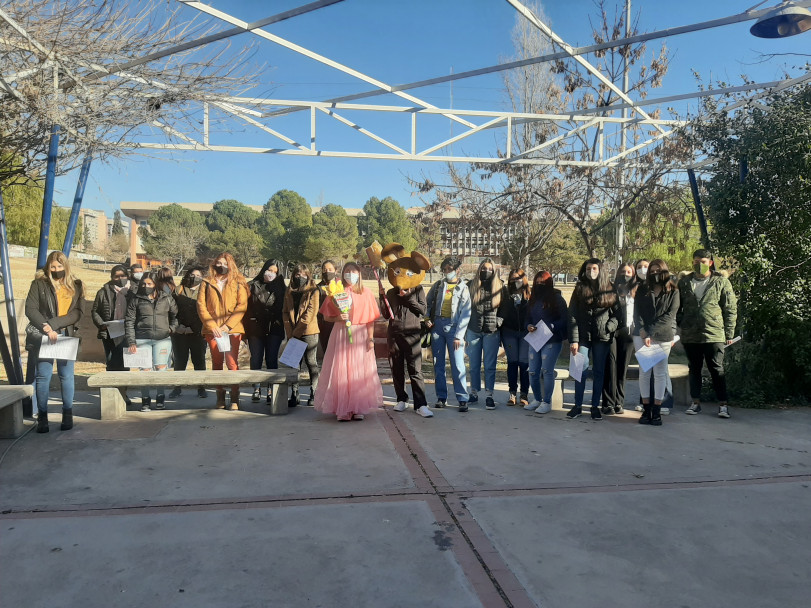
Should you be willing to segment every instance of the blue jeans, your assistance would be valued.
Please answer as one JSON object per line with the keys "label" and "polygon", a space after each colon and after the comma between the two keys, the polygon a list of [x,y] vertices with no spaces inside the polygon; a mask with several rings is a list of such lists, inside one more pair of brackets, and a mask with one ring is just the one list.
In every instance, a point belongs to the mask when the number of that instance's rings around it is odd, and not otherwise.
{"label": "blue jeans", "polygon": [[528,371],[529,353],[530,348],[528,343],[524,338],[528,332],[509,329],[501,329],[501,340],[504,347],[508,365],[507,372],[509,392],[514,395],[518,392],[519,378],[519,370],[520,372],[520,395],[528,395],[530,384]]}
{"label": "blue jeans", "polygon": [[494,389],[497,357],[500,344],[500,335],[498,331],[488,334],[466,331],[466,344],[465,350],[469,359],[471,391],[477,394],[481,389],[481,377],[482,355],[483,354],[485,377],[485,386],[488,396],[491,396]]}
{"label": "blue jeans", "polygon": [[[592,366],[592,408],[599,408],[603,385],[608,355],[610,348],[610,342],[604,342],[596,341],[591,343],[581,343],[579,347],[587,347],[591,358]],[[581,382],[575,382],[575,407],[581,407],[583,402],[583,398],[585,387],[585,377],[583,377]]]}
{"label": "blue jeans", "polygon": [[270,334],[266,336],[256,336],[252,335],[248,336],[248,343],[250,351],[250,370],[262,370],[263,359],[267,370],[278,368],[278,354],[285,336],[278,334]]}
{"label": "blue jeans", "polygon": [[[37,408],[40,413],[47,414],[48,406],[50,383],[53,373],[54,360],[37,360],[35,371],[35,391]],[[62,403],[63,409],[72,409],[74,397],[74,361],[56,360],[58,375],[60,379]],[[39,351],[30,351],[29,356],[37,356]]]}
{"label": "blue jeans", "polygon": [[461,403],[469,401],[466,385],[466,373],[464,361],[465,348],[454,349],[454,334],[447,331],[452,325],[451,319],[438,318],[432,330],[432,352],[434,360],[435,390],[437,398],[443,400],[447,400],[447,387],[445,367],[446,355],[446,349],[449,355],[454,388],[457,400]]}
{"label": "blue jeans", "polygon": [[[160,340],[144,339],[135,338],[137,347],[147,346],[151,347],[152,359],[152,371],[167,371],[172,352],[172,343],[171,336]],[[150,389],[142,386],[141,391],[142,398],[146,399],[150,397]],[[164,395],[164,387],[156,387],[156,395],[160,396]],[[150,371],[149,369],[144,371]]]}
{"label": "blue jeans", "polygon": [[[562,342],[557,342],[549,341],[542,347],[541,351],[537,352],[532,348],[529,349],[529,377],[534,399],[547,404],[551,404],[552,396],[554,390],[555,374],[555,365],[562,349]],[[543,393],[541,389],[541,382],[543,382]]]}

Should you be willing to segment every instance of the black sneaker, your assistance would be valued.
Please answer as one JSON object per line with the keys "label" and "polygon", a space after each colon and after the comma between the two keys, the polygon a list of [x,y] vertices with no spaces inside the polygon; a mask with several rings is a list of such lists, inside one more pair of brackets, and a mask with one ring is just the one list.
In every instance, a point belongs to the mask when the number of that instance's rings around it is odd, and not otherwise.
{"label": "black sneaker", "polygon": [[478,394],[474,392],[471,392],[469,395],[469,403],[474,403],[478,402]]}
{"label": "black sneaker", "polygon": [[147,412],[151,411],[151,399],[149,398],[142,398],[142,403],[140,411],[143,412]]}
{"label": "black sneaker", "polygon": [[446,400],[442,399],[438,399],[436,403],[435,403],[433,407],[437,409],[440,409],[446,407]]}
{"label": "black sneaker", "polygon": [[574,406],[567,412],[566,416],[570,419],[574,419],[580,417],[582,414],[582,407],[576,406]]}
{"label": "black sneaker", "polygon": [[314,407],[314,396],[310,396],[306,404],[307,407]]}
{"label": "black sneaker", "polygon": [[623,414],[624,410],[623,406],[619,405],[613,407],[614,414]]}
{"label": "black sneaker", "polygon": [[259,402],[261,398],[261,388],[257,387],[253,389],[253,391],[251,399],[252,402]]}
{"label": "black sneaker", "polygon": [[610,406],[603,406],[601,409],[601,413],[604,415],[610,415],[614,413],[614,408]]}
{"label": "black sneaker", "polygon": [[485,409],[489,410],[493,410],[496,409],[496,405],[493,398],[488,396],[486,399],[485,405]]}
{"label": "black sneaker", "polygon": [[459,404],[458,411],[461,412],[467,412],[469,408],[468,407],[467,402],[460,402]]}
{"label": "black sneaker", "polygon": [[199,387],[197,392],[198,396],[198,398],[206,398],[207,396],[207,392],[205,388],[203,387]]}
{"label": "black sneaker", "polygon": [[603,420],[602,412],[601,412],[600,408],[596,407],[592,407],[591,410],[591,419],[594,420]]}
{"label": "black sneaker", "polygon": [[172,399],[179,397],[182,393],[182,389],[180,387],[176,387],[169,393],[169,398]]}
{"label": "black sneaker", "polygon": [[160,410],[165,409],[165,398],[163,394],[161,394],[156,396],[156,402],[155,409],[159,409]]}

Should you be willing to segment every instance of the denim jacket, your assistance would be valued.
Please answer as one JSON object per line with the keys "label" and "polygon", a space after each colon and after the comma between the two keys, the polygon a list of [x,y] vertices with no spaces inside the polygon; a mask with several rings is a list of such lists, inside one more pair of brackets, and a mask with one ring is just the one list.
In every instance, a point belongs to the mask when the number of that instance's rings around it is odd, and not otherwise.
{"label": "denim jacket", "polygon": [[[466,281],[461,280],[456,285],[452,295],[452,313],[450,319],[451,323],[448,333],[453,335],[455,339],[464,340],[471,314],[471,300]],[[446,281],[442,279],[432,285],[427,297],[427,304],[428,314],[432,322],[436,323],[441,317],[441,311],[444,298],[439,297],[440,292],[444,295]]]}

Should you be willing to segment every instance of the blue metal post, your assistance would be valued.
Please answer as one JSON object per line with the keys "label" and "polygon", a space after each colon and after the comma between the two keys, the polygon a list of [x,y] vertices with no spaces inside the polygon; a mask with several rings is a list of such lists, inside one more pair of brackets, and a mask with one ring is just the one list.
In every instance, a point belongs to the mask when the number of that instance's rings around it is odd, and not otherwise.
{"label": "blue metal post", "polygon": [[80,173],[74,200],[63,246],[63,253],[69,257],[73,242],[78,223],[79,216],[86,184],[92,159],[92,154],[88,152],[83,162]]}
{"label": "blue metal post", "polygon": [[53,198],[60,129],[59,124],[52,127],[49,146],[45,186],[43,201],[40,236],[37,261],[37,269],[43,268],[47,257],[51,220]]}
{"label": "blue metal post", "polygon": [[701,233],[701,242],[705,248],[710,248],[710,243],[708,229],[699,192],[697,181],[694,170],[691,168],[687,170],[691,190]]}
{"label": "blue metal post", "polygon": [[0,267],[5,295],[8,325],[8,331],[11,343],[11,354],[13,369],[7,369],[7,374],[12,384],[22,384],[24,380],[22,369],[21,352],[18,331],[15,305],[9,256],[5,214],[2,193],[0,191]]}

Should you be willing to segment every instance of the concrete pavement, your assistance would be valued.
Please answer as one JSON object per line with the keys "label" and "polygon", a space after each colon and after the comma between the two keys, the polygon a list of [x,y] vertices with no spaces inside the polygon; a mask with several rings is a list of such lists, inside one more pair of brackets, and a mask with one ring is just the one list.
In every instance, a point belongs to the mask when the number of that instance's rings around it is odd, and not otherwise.
{"label": "concrete pavement", "polygon": [[[485,412],[482,403],[463,414],[450,406],[429,419],[381,408],[361,422],[339,423],[302,406],[283,417],[267,417],[264,404],[249,404],[240,412],[212,411],[213,397],[202,403],[190,391],[165,412],[129,413],[123,421],[98,421],[98,394],[77,393],[76,429],[60,433],[56,414],[49,435],[28,434],[7,452],[0,467],[0,606],[326,606],[577,606],[737,606],[806,606],[811,595],[811,488],[811,410],[797,409],[769,411],[733,409],[731,420],[716,419],[712,406],[693,418],[677,409],[659,428],[638,426],[633,411],[595,423],[587,417],[569,421],[560,409],[542,417],[504,406]],[[393,405],[393,392],[386,386],[387,405]],[[507,392],[497,390],[502,405]]]}

